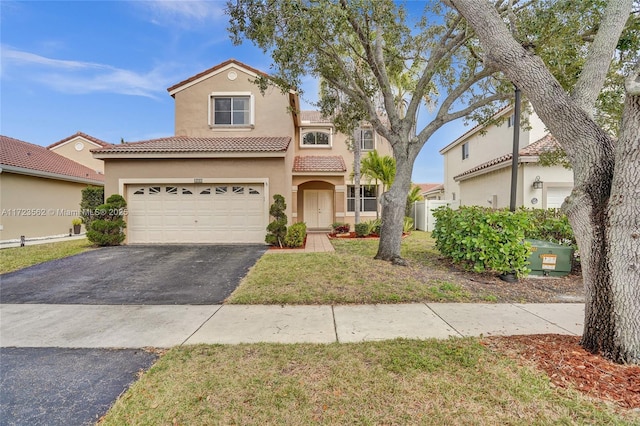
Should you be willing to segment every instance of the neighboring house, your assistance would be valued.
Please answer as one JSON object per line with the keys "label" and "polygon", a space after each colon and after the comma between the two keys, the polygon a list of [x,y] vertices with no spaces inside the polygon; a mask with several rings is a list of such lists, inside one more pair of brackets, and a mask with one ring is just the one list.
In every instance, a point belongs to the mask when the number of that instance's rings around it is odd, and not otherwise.
{"label": "neighboring house", "polygon": [[0,241],[14,240],[23,236],[27,239],[68,234],[74,218],[79,217],[81,197],[81,190],[89,185],[102,186],[104,182],[104,176],[87,167],[40,146],[0,135]]}
{"label": "neighboring house", "polygon": [[424,200],[440,200],[444,199],[444,185],[441,183],[420,183],[414,185],[420,187],[420,193]]}
{"label": "neighboring house", "polygon": [[46,148],[62,156],[70,159],[87,167],[92,169],[101,174],[104,174],[104,161],[94,158],[90,150],[109,146],[110,144],[101,140],[81,132],[77,133],[50,145]]}
{"label": "neighboring house", "polygon": [[[507,107],[498,112],[494,118],[503,120],[500,125],[477,126],[440,150],[444,158],[445,182],[445,199],[458,201],[463,205],[476,205],[497,208],[510,207],[512,153],[513,147],[513,107]],[[539,156],[542,152],[559,148],[558,143],[548,132],[542,122],[535,113],[531,112],[528,116],[529,126],[521,126],[516,199],[516,205],[532,208],[559,208],[573,188],[573,172],[559,165],[544,167],[539,164]]]}
{"label": "neighboring house", "polygon": [[[332,122],[314,111],[299,111],[299,98],[295,92],[284,93],[276,88],[269,88],[263,94],[254,82],[263,72],[234,60],[229,60],[168,88],[169,93],[175,100],[175,136],[93,149],[94,157],[105,161],[105,195],[122,194],[128,202],[127,243],[201,242],[206,243],[263,243],[269,221],[269,208],[275,194],[284,195],[287,206],[286,212],[290,223],[305,222],[309,229],[328,229],[333,222],[354,222],[355,192],[350,177],[354,156],[347,146],[347,136],[336,132]],[[378,150],[382,156],[392,153],[389,144],[366,125],[355,133],[363,151]],[[360,202],[363,220],[377,216],[379,187],[362,185]]]}

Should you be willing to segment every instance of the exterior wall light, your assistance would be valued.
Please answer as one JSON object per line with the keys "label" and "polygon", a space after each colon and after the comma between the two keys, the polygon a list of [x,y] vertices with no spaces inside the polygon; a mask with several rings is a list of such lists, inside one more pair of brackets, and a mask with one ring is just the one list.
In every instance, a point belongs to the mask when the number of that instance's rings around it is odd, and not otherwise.
{"label": "exterior wall light", "polygon": [[540,176],[536,176],[536,177],[532,185],[534,189],[542,189],[543,187],[543,183],[540,179]]}

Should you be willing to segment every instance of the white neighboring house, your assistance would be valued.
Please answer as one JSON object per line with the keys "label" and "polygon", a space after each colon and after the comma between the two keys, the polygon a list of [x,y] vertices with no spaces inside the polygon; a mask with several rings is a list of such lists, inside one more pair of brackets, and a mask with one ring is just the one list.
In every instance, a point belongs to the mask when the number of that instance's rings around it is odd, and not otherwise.
{"label": "white neighboring house", "polygon": [[[445,199],[459,201],[461,205],[474,205],[498,208],[510,207],[512,153],[513,147],[513,107],[509,106],[499,111],[494,118],[503,119],[502,124],[478,125],[440,150],[444,158],[445,177],[444,182]],[[573,188],[573,172],[560,165],[544,167],[539,164],[539,154],[557,148],[558,144],[535,113],[522,112],[528,115],[529,126],[522,126],[519,137],[520,147],[519,154],[516,205],[531,208],[559,208]]]}

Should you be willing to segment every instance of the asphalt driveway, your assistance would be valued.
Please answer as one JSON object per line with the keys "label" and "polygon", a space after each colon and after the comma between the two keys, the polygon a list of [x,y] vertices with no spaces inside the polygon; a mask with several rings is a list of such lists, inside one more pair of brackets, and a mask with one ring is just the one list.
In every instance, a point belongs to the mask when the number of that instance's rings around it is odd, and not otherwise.
{"label": "asphalt driveway", "polygon": [[222,303],[233,291],[248,271],[268,248],[263,245],[171,245],[167,246],[123,246],[102,248],[66,258],[48,262],[0,276],[1,302],[5,304],[74,304],[97,305],[210,305]]}
{"label": "asphalt driveway", "polygon": [[155,354],[141,350],[79,349],[45,348],[1,348],[0,353],[2,364],[0,372],[0,425],[85,425],[94,424],[101,416],[105,414],[120,394],[126,390],[136,379],[139,371],[148,369],[157,358]]}

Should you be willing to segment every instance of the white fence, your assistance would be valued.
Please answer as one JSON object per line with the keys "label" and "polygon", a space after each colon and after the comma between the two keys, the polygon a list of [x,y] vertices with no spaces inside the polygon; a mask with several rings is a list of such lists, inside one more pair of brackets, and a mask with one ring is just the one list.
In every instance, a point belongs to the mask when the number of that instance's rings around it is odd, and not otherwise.
{"label": "white fence", "polygon": [[442,206],[448,206],[456,210],[460,205],[460,201],[446,200],[426,200],[424,201],[419,201],[415,202],[412,210],[415,229],[426,231],[433,231],[436,221],[433,215],[434,210]]}

